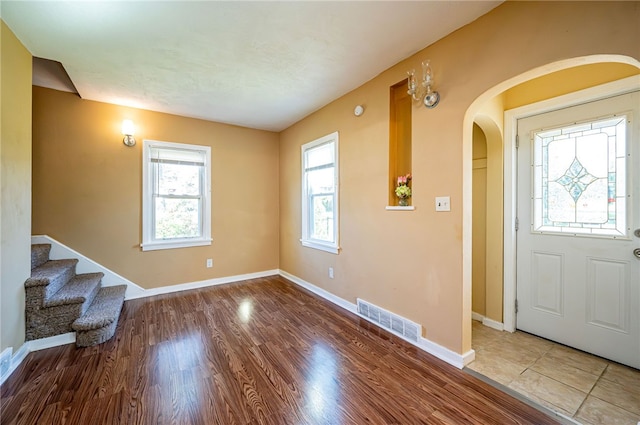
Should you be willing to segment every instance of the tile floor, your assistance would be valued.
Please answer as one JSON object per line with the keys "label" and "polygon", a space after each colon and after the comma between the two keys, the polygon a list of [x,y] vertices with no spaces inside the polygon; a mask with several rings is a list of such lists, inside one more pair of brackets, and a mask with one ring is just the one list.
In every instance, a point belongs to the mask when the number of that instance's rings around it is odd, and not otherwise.
{"label": "tile floor", "polygon": [[554,411],[585,425],[640,425],[640,371],[522,332],[509,333],[495,330],[473,321],[472,346],[476,353],[476,359],[468,365],[468,368],[497,382]]}

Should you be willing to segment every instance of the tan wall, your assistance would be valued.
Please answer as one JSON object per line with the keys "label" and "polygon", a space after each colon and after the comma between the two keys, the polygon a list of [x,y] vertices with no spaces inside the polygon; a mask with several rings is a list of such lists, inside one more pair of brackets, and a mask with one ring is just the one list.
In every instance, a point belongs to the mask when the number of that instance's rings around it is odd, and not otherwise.
{"label": "tan wall", "polygon": [[[496,96],[490,101],[485,103],[480,111],[475,117],[475,122],[482,130],[485,136],[486,144],[486,176],[485,247],[486,260],[485,265],[485,311],[484,316],[496,322],[503,322],[503,257],[503,213],[504,209],[503,152],[503,117],[504,111],[503,96]],[[475,235],[475,227],[472,228]],[[473,213],[475,218],[475,208]]]}
{"label": "tan wall", "polygon": [[487,213],[486,209],[487,205],[487,146],[486,137],[481,128],[475,123],[473,129],[473,202],[472,206],[473,210],[473,219],[472,224],[473,228],[472,243],[472,311],[483,316],[486,314],[486,248]]}
{"label": "tan wall", "polygon": [[[471,191],[463,186],[463,177],[471,182],[471,142],[463,142],[463,133],[470,136],[472,129],[462,126],[466,111],[481,94],[505,81],[546,64],[571,58],[607,53],[640,58],[640,8],[638,2],[507,2],[486,15],[384,72],[374,79],[292,126],[281,134],[280,163],[281,225],[280,268],[352,302],[360,297],[423,324],[425,337],[458,353],[470,350],[471,258],[462,256],[471,240],[471,233],[463,233],[463,226],[471,223]],[[340,134],[341,254],[333,255],[300,246],[300,145],[337,130]],[[405,78],[407,69],[415,68],[425,58],[430,58],[435,75],[436,88],[442,95],[440,105],[431,111],[415,106],[413,113],[413,204],[417,210],[410,212],[386,211],[388,145],[389,87]],[[451,213],[434,212],[434,196],[451,195]],[[351,112],[356,104],[367,105],[363,117],[355,118]],[[335,268],[335,280],[327,279],[328,266]],[[470,169],[463,172],[463,159]]]}
{"label": "tan wall", "polygon": [[1,185],[0,208],[0,232],[1,236],[0,253],[0,351],[12,346],[16,351],[23,343],[25,338],[24,299],[24,282],[30,276],[31,194],[31,126],[32,122],[31,99],[32,57],[3,21],[0,21],[0,123],[1,127],[0,140],[0,179]]}
{"label": "tan wall", "polygon": [[[33,233],[48,235],[145,288],[151,288],[274,269],[279,267],[278,134],[96,102],[83,100],[69,93],[33,87]],[[141,241],[142,139],[149,139],[212,146],[212,232],[213,242],[211,246],[141,252],[139,245]],[[136,147],[130,148],[122,144],[121,123],[124,118],[132,119],[136,127]],[[214,259],[214,268],[205,267],[207,257]]]}
{"label": "tan wall", "polygon": [[543,76],[518,85],[504,92],[504,109],[507,110],[559,96],[638,74],[640,70],[636,67],[628,64],[616,63],[599,63],[574,67]]}

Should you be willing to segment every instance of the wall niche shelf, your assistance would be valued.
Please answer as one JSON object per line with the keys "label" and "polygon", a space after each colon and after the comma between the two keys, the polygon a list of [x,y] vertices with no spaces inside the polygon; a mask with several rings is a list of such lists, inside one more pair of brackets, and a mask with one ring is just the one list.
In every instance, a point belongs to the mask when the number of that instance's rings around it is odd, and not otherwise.
{"label": "wall niche shelf", "polygon": [[411,211],[415,210],[415,206],[387,206],[384,208],[388,211]]}
{"label": "wall niche shelf", "polygon": [[[398,182],[399,176],[407,176],[411,174],[412,169],[412,98],[408,95],[406,87],[407,81],[406,79],[390,87],[389,146],[389,172],[388,205],[387,210],[395,210],[399,211],[414,210],[411,206],[400,206],[395,192]],[[407,203],[411,204],[412,201],[410,197]]]}

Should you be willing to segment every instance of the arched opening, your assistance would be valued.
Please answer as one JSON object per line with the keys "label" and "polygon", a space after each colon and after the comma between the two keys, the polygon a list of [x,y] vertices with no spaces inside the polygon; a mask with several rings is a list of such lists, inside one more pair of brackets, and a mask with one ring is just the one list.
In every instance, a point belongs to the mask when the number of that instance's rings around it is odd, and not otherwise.
{"label": "arched opening", "polygon": [[500,104],[494,102],[491,109],[484,110],[476,115],[473,126],[474,169],[473,188],[473,263],[472,267],[473,279],[472,283],[474,299],[472,300],[473,314],[475,319],[490,327],[502,330],[502,313],[503,233],[503,152],[501,120],[494,114],[501,109]]}
{"label": "arched opening", "polygon": [[[500,252],[500,261],[486,257],[485,262],[485,312],[480,315],[474,310],[465,313],[465,317],[472,317],[495,329],[515,331],[515,234],[514,165],[513,150],[515,139],[515,131],[505,120],[505,111],[580,91],[640,74],[640,62],[632,58],[612,55],[600,55],[571,59],[547,65],[533,70],[495,86],[476,99],[465,114],[463,142],[465,165],[463,180],[464,187],[464,206],[463,245],[465,250],[463,254],[464,273],[464,297],[477,299],[479,290],[473,287],[477,273],[473,261],[477,244],[472,243],[475,235],[479,233],[473,226],[478,226],[478,216],[473,210],[479,203],[474,200],[475,192],[474,148],[479,128],[487,139],[487,162],[486,223],[486,237],[485,254]],[[486,340],[472,341],[472,334],[480,325],[474,325],[469,333],[464,333],[463,346],[476,349],[476,359],[486,346]],[[501,270],[498,284],[488,278],[490,261]],[[496,214],[488,209],[500,204],[499,227],[490,229],[490,217],[496,219]],[[489,165],[500,164],[498,174],[490,184]],[[510,368],[502,363],[499,367],[504,371]],[[498,241],[489,242],[489,238],[497,236]],[[492,310],[489,306],[490,302],[499,308]],[[522,374],[522,370],[513,370],[516,375]],[[466,305],[478,305],[471,301]],[[492,188],[495,196],[489,195]],[[507,386],[507,381],[498,381]],[[501,193],[497,198],[495,192]]]}

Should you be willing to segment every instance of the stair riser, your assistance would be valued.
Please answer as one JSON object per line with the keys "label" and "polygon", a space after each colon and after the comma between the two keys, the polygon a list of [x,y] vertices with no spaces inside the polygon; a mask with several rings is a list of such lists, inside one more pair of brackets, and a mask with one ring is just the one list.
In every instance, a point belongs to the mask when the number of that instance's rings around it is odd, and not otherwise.
{"label": "stair riser", "polygon": [[103,328],[86,331],[80,331],[76,333],[76,345],[79,347],[87,347],[103,343],[112,338],[115,333],[117,326],[118,322],[114,320],[114,322]]}
{"label": "stair riser", "polygon": [[50,256],[51,245],[46,244],[40,244],[38,245],[33,245],[31,252],[31,268],[32,270],[48,261]]}
{"label": "stair riser", "polygon": [[59,275],[54,279],[51,280],[48,285],[45,286],[45,297],[49,297],[53,295],[72,278],[75,276],[75,265],[66,269],[63,273]]}
{"label": "stair riser", "polygon": [[81,315],[83,304],[70,304],[68,305],[57,306],[44,309],[37,309],[27,310],[26,315],[27,327],[26,336],[26,340],[30,340],[44,338],[69,332],[73,332],[71,325],[77,317]]}
{"label": "stair riser", "polygon": [[81,312],[79,316],[78,317],[83,315],[88,309],[93,301],[95,297],[98,293],[100,289],[101,285],[97,285],[94,289],[91,294],[88,295],[85,302],[81,304]]}
{"label": "stair riser", "polygon": [[43,301],[47,291],[45,286],[37,286],[35,287],[29,287],[25,288],[25,309],[27,314],[32,311],[40,310],[43,306]]}
{"label": "stair riser", "polygon": [[[47,307],[42,307],[42,298],[45,291],[45,287],[35,287],[27,288],[26,318],[27,326],[27,340],[46,337],[68,332],[74,332],[70,326],[76,319],[84,314],[88,309],[99,291],[100,287],[98,285],[87,297],[83,303],[78,303]],[[40,334],[47,334],[45,337]],[[30,334],[34,338],[29,338]]]}

